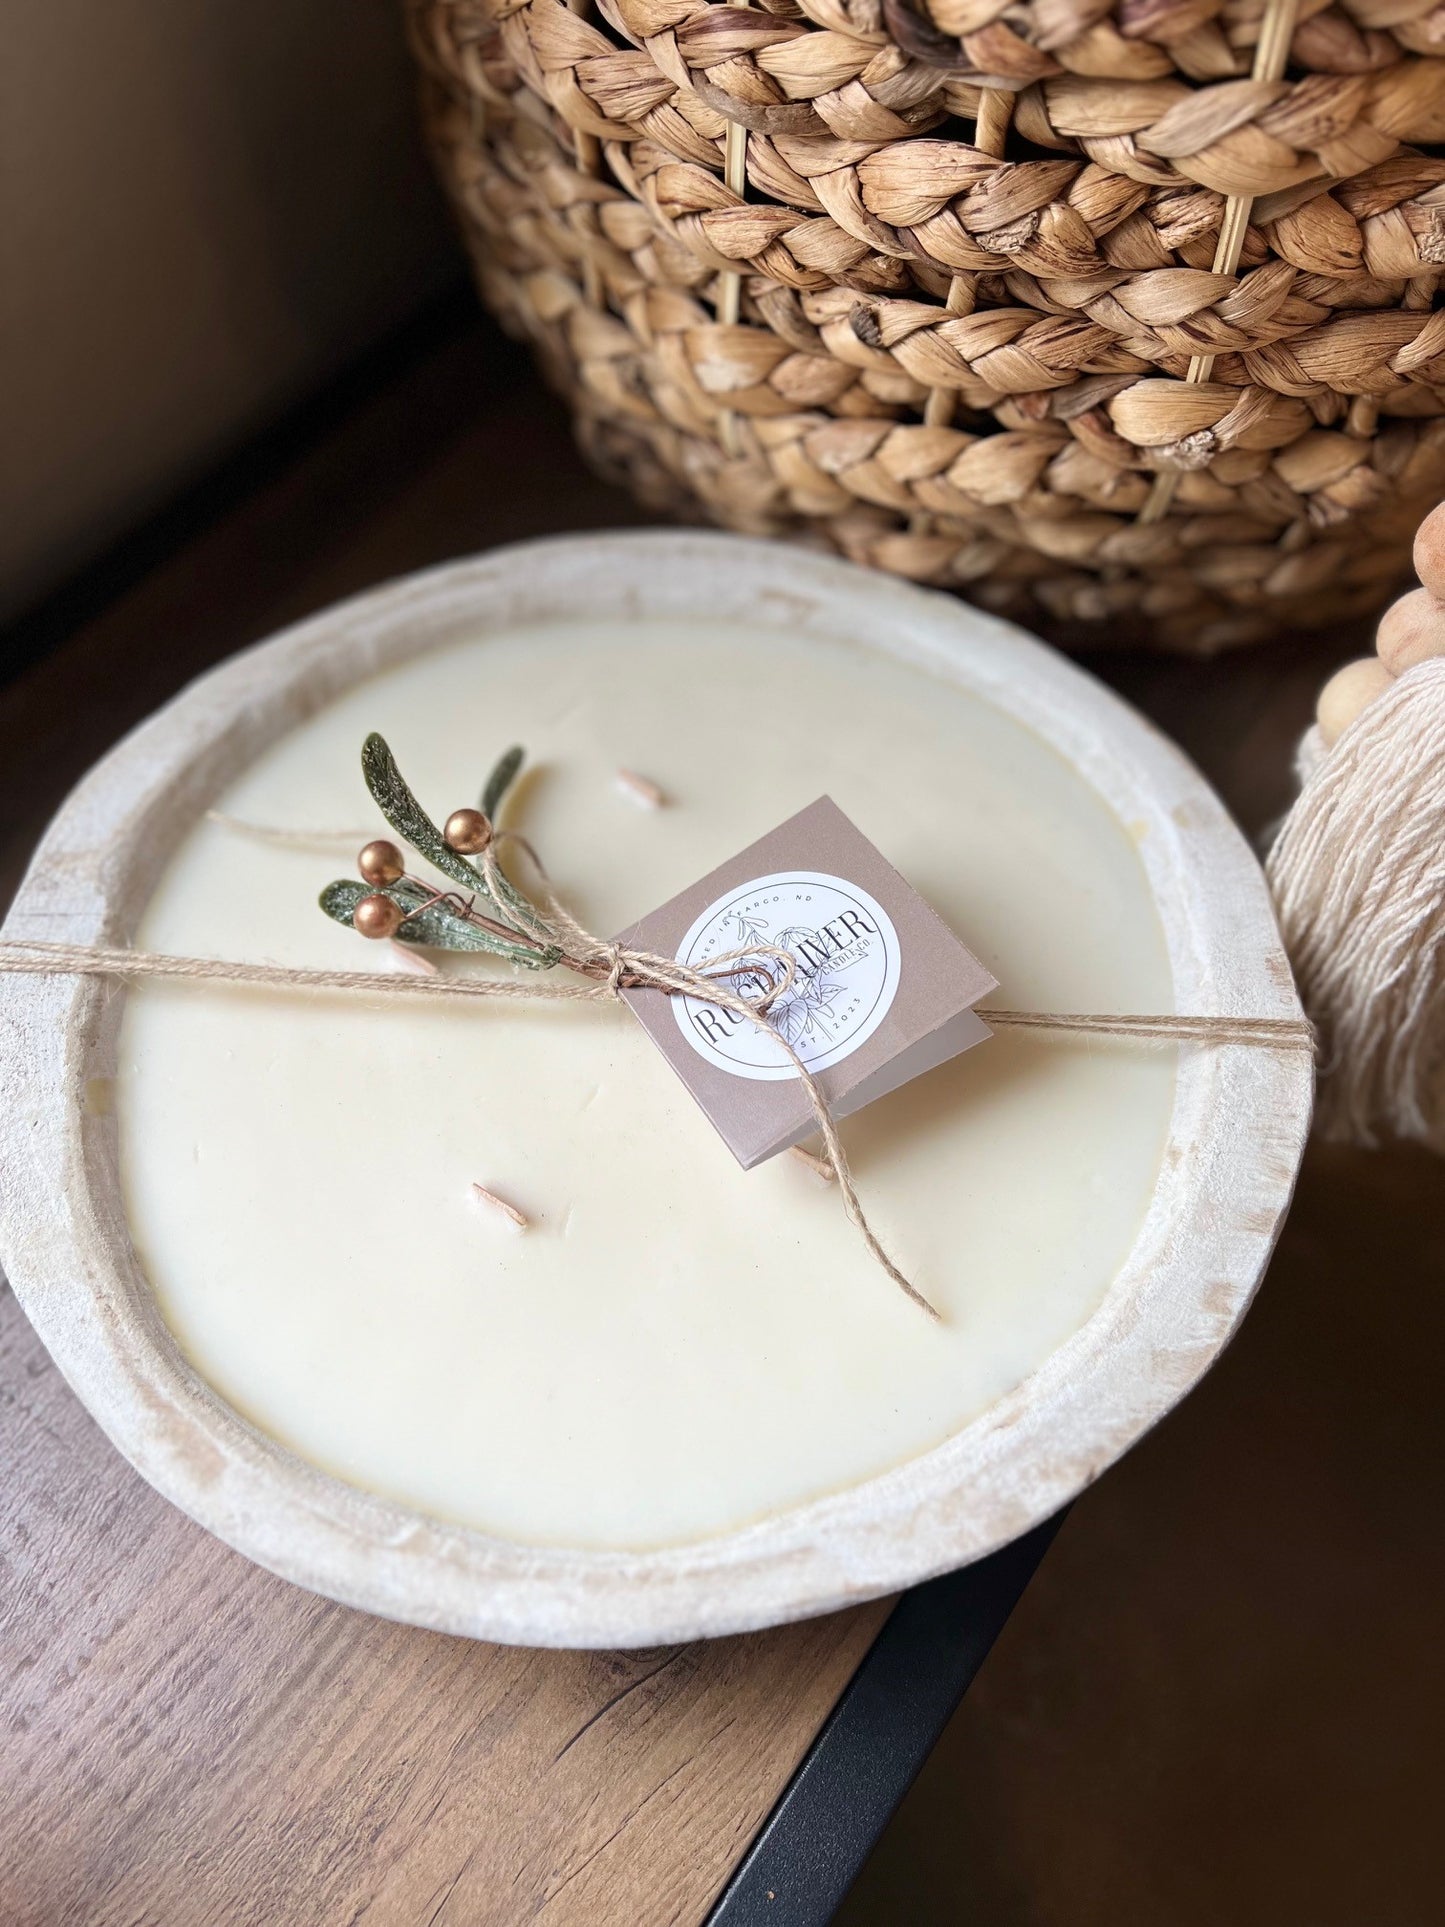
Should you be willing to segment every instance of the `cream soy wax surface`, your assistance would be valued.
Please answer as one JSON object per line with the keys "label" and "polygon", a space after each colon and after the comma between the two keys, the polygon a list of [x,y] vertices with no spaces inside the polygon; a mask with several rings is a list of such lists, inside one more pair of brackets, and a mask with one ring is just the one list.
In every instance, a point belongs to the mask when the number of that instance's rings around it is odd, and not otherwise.
{"label": "cream soy wax surface", "polygon": [[[124,1199],[135,1249],[171,1332],[201,1375],[248,1420],[320,1469],[421,1511],[526,1544],[648,1549],[715,1535],[865,1480],[937,1445],[1012,1390],[1089,1319],[1129,1252],[1152,1194],[1171,1115],[1176,1055],[1102,1038],[1004,1033],[862,1110],[842,1127],[869,1218],[944,1321],[926,1319],[871,1263],[831,1188],[786,1153],[744,1173],[628,1011],[608,1006],[442,1004],[143,981],[127,992],[115,1088]],[[519,741],[532,759],[505,816],[540,848],[563,899],[594,932],[625,927],[826,791],[989,968],[1015,1009],[1154,1011],[1173,1005],[1166,945],[1131,831],[1043,738],[955,682],[880,652],[753,624],[649,619],[531,625],[452,642],[355,686],[262,753],[165,867],[133,938],[140,949],[336,968],[386,968],[383,952],[320,914],[318,889],[353,868],[354,848],[328,831],[384,832],[358,772],[362,739],[378,729],[434,817],[473,800],[495,755]],[[477,1203],[476,1183],[517,1204],[528,1229]],[[236,823],[318,832],[317,842],[255,836]],[[623,768],[657,786],[661,806],[617,778]],[[447,957],[444,970],[493,968]]]}

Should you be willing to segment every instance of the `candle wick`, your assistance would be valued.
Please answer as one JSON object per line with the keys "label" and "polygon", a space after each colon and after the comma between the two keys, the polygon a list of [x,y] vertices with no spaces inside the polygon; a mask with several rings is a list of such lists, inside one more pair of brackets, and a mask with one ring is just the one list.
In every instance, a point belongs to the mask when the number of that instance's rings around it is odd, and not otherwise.
{"label": "candle wick", "polygon": [[617,786],[642,808],[653,810],[661,808],[666,800],[664,792],[654,781],[627,768],[619,768],[616,773]]}
{"label": "candle wick", "polygon": [[825,1184],[831,1184],[834,1180],[834,1172],[827,1161],[810,1152],[800,1145],[789,1146],[791,1155],[806,1167]]}
{"label": "candle wick", "polygon": [[506,1217],[518,1229],[524,1231],[529,1228],[530,1222],[526,1215],[515,1205],[479,1183],[474,1181],[470,1187],[475,1198]]}

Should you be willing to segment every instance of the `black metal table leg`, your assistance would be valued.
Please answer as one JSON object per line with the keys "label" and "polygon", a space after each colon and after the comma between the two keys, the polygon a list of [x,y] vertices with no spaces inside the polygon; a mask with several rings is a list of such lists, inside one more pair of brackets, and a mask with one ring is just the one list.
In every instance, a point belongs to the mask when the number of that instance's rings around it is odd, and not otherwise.
{"label": "black metal table leg", "polygon": [[899,1601],[709,1916],[707,1927],[821,1927],[831,1918],[979,1670],[1062,1522],[1063,1512],[987,1558],[914,1589]]}

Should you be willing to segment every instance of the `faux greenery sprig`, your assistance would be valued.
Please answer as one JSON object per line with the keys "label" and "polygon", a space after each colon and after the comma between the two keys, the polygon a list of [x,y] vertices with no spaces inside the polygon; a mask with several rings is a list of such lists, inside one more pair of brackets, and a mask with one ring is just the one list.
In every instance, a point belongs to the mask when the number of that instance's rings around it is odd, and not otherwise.
{"label": "faux greenery sprig", "polygon": [[496,863],[475,864],[467,852],[482,852],[492,843],[494,819],[524,760],[524,750],[513,746],[498,760],[483,789],[480,809],[454,811],[443,830],[434,823],[406,782],[386,741],[374,731],[363,745],[361,764],[366,785],[388,825],[410,848],[461,890],[437,889],[406,873],[400,849],[383,839],[366,845],[359,859],[362,881],[336,879],[322,891],[319,902],[326,915],[365,934],[444,950],[491,953],[530,970],[546,970],[563,961],[564,951],[550,939],[536,907],[508,880]]}

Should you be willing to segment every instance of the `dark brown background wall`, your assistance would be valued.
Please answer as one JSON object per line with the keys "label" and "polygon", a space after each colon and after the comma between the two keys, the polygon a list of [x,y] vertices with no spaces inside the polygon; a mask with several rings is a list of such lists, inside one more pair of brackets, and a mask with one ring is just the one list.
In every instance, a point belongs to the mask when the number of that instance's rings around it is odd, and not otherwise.
{"label": "dark brown background wall", "polygon": [[0,68],[0,618],[22,606],[425,300],[456,267],[456,254],[414,134],[412,83],[395,0],[9,0]]}

